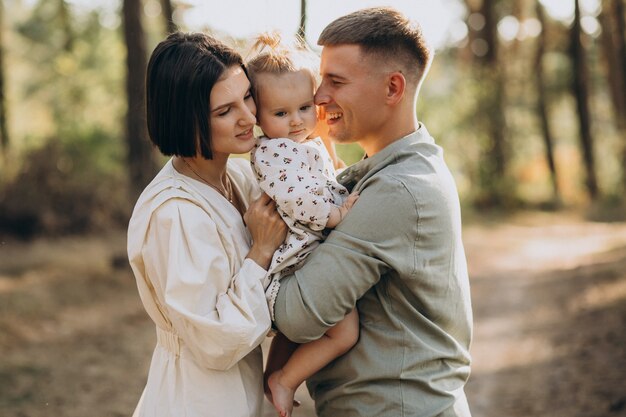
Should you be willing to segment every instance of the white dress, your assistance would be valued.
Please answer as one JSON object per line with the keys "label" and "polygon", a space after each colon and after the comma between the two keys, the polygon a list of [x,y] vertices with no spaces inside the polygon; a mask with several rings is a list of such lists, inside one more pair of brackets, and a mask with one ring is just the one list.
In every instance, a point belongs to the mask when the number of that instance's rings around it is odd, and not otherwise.
{"label": "white dress", "polygon": [[340,206],[348,195],[348,191],[335,180],[336,174],[332,161],[321,139],[317,138],[302,143],[298,143],[286,138],[269,139],[261,136],[251,152],[251,163],[262,191],[266,193],[276,202],[277,208],[289,228],[285,241],[275,253],[268,271],[271,281],[266,291],[266,295],[272,319],[275,299],[278,292],[280,277],[296,269],[306,257],[319,243],[324,237],[322,233],[326,226],[332,205]]}
{"label": "white dress", "polygon": [[[262,353],[259,345],[267,334],[271,324],[264,294],[266,271],[250,259],[245,259],[251,244],[251,238],[238,211],[215,190],[176,171],[170,160],[140,196],[130,221],[128,233],[128,255],[145,309],[157,327],[157,339],[146,386],[133,416],[159,417],[205,417],[210,416],[255,417],[261,415],[263,398],[262,377]],[[259,193],[247,160],[229,159],[227,170],[234,187],[246,207]]]}

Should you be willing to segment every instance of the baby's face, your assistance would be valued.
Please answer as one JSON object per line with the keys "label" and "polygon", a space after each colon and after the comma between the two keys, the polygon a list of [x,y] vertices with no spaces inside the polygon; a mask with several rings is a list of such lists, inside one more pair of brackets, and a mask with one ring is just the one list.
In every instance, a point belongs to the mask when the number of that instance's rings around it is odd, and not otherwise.
{"label": "baby's face", "polygon": [[270,138],[288,138],[299,143],[305,141],[314,130],[317,122],[317,115],[314,103],[314,85],[310,75],[304,71],[279,75],[267,74],[258,74],[257,79],[257,120],[265,135]]}

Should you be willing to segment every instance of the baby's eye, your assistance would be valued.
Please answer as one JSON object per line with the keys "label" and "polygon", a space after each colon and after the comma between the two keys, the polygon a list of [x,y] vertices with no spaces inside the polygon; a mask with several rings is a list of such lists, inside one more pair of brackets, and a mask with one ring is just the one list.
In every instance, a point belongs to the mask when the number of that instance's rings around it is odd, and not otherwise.
{"label": "baby's eye", "polygon": [[306,106],[302,106],[300,109],[300,111],[307,111],[313,107],[310,105],[304,105]]}
{"label": "baby's eye", "polygon": [[287,113],[284,111],[280,111],[275,113],[275,116],[280,117],[284,117]]}

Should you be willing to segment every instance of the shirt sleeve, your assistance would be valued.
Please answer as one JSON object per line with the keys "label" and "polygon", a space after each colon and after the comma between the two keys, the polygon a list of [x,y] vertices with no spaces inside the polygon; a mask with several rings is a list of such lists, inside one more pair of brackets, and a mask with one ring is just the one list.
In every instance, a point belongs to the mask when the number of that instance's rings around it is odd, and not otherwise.
{"label": "shirt sleeve", "polygon": [[405,274],[412,274],[417,227],[416,204],[400,182],[378,180],[361,190],[359,199],[343,220],[309,256],[303,266],[293,274],[282,277],[274,309],[275,322],[280,331],[293,341],[303,343],[317,339],[355,307],[357,301],[391,269],[406,268]]}
{"label": "shirt sleeve", "polygon": [[147,243],[143,255],[146,263],[155,265],[154,270],[162,290],[164,306],[174,331],[197,363],[210,369],[227,370],[260,344],[267,333],[271,324],[261,281],[267,272],[250,259],[246,259],[238,270],[233,271],[232,256],[226,249],[214,222],[203,209],[191,202],[181,199],[173,199],[164,203],[153,213],[147,238]]}
{"label": "shirt sleeve", "polygon": [[307,225],[314,230],[321,230],[325,228],[333,201],[333,196],[321,171],[311,169],[306,149],[290,140],[282,139],[265,140],[262,145],[257,147],[253,155],[253,166],[261,189],[271,197],[285,214],[296,221]]}

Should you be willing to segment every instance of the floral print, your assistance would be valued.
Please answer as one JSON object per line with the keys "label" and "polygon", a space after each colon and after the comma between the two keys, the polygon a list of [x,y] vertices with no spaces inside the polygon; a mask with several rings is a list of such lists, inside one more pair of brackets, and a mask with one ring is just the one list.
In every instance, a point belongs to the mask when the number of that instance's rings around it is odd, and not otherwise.
{"label": "floral print", "polygon": [[289,139],[283,138],[270,139],[266,137],[261,137],[251,152],[251,164],[261,188],[266,193],[275,201],[279,212],[289,227],[287,238],[275,253],[268,272],[272,275],[272,280],[266,292],[272,316],[275,297],[278,291],[280,276],[297,268],[298,264],[316,247],[323,238],[322,232],[326,226],[332,205],[341,205],[348,195],[348,191],[335,180],[336,173],[331,158],[319,137],[302,143],[297,143]]}

